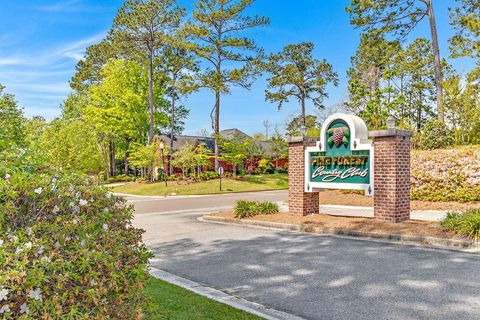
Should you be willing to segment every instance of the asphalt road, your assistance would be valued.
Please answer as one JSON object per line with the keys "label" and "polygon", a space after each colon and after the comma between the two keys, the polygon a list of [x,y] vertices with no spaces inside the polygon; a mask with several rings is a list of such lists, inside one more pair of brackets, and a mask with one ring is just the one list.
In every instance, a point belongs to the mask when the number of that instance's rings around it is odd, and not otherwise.
{"label": "asphalt road", "polygon": [[309,319],[480,319],[480,256],[471,254],[346,238],[291,233],[260,229],[255,229],[198,222],[197,218],[205,212],[230,207],[237,199],[258,199],[274,201],[285,200],[285,191],[264,193],[242,194],[176,199],[130,198],[136,209],[135,224],[146,230],[144,238],[147,245],[155,255],[152,266],[202,284],[263,305]]}

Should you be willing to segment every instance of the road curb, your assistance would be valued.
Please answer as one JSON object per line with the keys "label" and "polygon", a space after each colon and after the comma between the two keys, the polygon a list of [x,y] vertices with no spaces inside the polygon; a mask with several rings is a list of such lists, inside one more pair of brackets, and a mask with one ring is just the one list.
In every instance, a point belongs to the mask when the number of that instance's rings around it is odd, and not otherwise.
{"label": "road curb", "polygon": [[367,239],[381,240],[394,242],[409,243],[431,248],[446,249],[472,253],[480,253],[480,246],[471,240],[445,239],[431,237],[402,235],[398,234],[389,234],[365,232],[347,229],[328,229],[302,225],[263,221],[234,219],[217,216],[204,215],[199,219],[200,221],[227,224],[241,225],[247,227],[256,227],[288,231],[319,234],[326,235],[333,235],[353,237],[359,237]]}
{"label": "road curb", "polygon": [[263,305],[245,300],[246,299],[239,298],[213,288],[205,286],[195,282],[150,266],[149,271],[152,276],[158,279],[165,281],[183,288],[216,301],[230,306],[243,311],[251,313],[268,320],[306,320],[303,318],[292,315],[284,312],[269,308]]}

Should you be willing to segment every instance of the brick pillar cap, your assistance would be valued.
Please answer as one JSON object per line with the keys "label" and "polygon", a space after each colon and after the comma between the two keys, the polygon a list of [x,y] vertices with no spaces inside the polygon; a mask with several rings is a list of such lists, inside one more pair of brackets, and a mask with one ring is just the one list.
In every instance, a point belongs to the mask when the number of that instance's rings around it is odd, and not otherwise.
{"label": "brick pillar cap", "polygon": [[318,141],[318,138],[314,137],[302,136],[290,136],[286,138],[286,141],[289,143],[308,142],[314,142]]}
{"label": "brick pillar cap", "polygon": [[392,137],[396,136],[401,137],[411,137],[413,136],[413,132],[408,130],[390,129],[385,130],[371,131],[369,133],[369,137],[375,138],[382,137]]}

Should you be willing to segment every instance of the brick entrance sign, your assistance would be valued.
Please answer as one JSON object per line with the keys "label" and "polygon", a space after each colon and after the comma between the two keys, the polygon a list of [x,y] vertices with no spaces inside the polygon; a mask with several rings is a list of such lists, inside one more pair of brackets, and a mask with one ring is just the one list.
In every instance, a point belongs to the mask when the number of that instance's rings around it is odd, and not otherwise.
{"label": "brick entrance sign", "polygon": [[289,210],[291,214],[298,215],[302,215],[319,214],[319,192],[305,192],[305,147],[315,146],[316,139],[309,137],[293,137],[289,139]]}
{"label": "brick entrance sign", "polygon": [[413,133],[410,131],[391,129],[390,130],[376,131],[370,132],[370,137],[374,138],[374,151],[375,155],[374,174],[375,193],[374,198],[374,211],[375,219],[390,222],[401,222],[410,219],[410,139]]}
{"label": "brick entrance sign", "polygon": [[296,215],[307,215],[319,213],[319,191],[323,189],[342,189],[363,190],[366,196],[374,196],[374,215],[377,220],[392,222],[399,222],[410,219],[410,138],[413,134],[409,131],[392,129],[381,131],[368,132],[364,121],[354,115],[336,114],[328,118],[322,127],[320,140],[309,137],[292,137],[289,141],[289,203],[290,213]]}

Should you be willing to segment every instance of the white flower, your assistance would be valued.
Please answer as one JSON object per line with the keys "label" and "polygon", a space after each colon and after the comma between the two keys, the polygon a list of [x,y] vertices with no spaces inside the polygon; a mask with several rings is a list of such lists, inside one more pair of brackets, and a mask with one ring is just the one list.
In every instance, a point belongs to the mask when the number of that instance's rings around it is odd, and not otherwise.
{"label": "white flower", "polygon": [[24,314],[23,313],[27,314],[30,311],[27,305],[25,304],[27,303],[25,303],[21,305],[20,309],[20,313]]}
{"label": "white flower", "polygon": [[69,237],[68,235],[65,239],[66,241],[70,241],[71,239],[70,235]]}
{"label": "white flower", "polygon": [[88,203],[88,201],[84,199],[80,199],[79,201],[79,205],[82,206],[86,206]]}
{"label": "white flower", "polygon": [[11,311],[8,305],[4,305],[0,310],[0,314],[6,313]]}
{"label": "white flower", "polygon": [[37,254],[39,255],[43,254],[45,250],[44,246],[42,246],[38,249]]}
{"label": "white flower", "polygon": [[82,240],[80,244],[82,247],[85,247],[85,240]]}
{"label": "white flower", "polygon": [[30,242],[26,242],[28,243],[25,243],[24,247],[27,249],[31,249],[32,247],[32,243]]}
{"label": "white flower", "polygon": [[10,174],[6,174],[5,176],[5,180],[7,180],[11,178]]}
{"label": "white flower", "polygon": [[4,243],[4,240],[0,239],[0,245],[1,247]]}
{"label": "white flower", "polygon": [[40,288],[36,288],[36,289],[30,291],[28,297],[29,297],[36,300],[41,301],[42,301],[41,289]]}
{"label": "white flower", "polygon": [[109,210],[106,206],[103,210],[103,212],[108,213],[109,211]]}
{"label": "white flower", "polygon": [[55,248],[59,248],[60,247],[60,243],[57,241],[54,246]]}
{"label": "white flower", "polygon": [[47,263],[51,262],[51,258],[47,256],[43,256],[41,259],[42,264],[43,263]]}
{"label": "white flower", "polygon": [[96,286],[98,284],[96,280],[94,279],[93,278],[90,282],[90,283],[92,286]]}
{"label": "white flower", "polygon": [[33,191],[37,194],[41,194],[43,190],[43,188],[41,187],[37,188]]}
{"label": "white flower", "polygon": [[109,227],[108,226],[106,223],[102,225],[102,229],[105,231],[107,231]]}
{"label": "white flower", "polygon": [[0,291],[0,301],[5,300],[7,300],[7,298],[9,291],[6,289],[2,288]]}
{"label": "white flower", "polygon": [[33,232],[32,233],[32,229],[33,228],[29,227],[27,229],[27,235],[30,236],[31,236]]}
{"label": "white flower", "polygon": [[72,222],[72,224],[76,225],[78,222],[76,219],[73,219]]}
{"label": "white flower", "polygon": [[53,209],[53,213],[55,214],[59,212],[60,210],[58,206],[56,204]]}
{"label": "white flower", "polygon": [[23,252],[23,249],[19,247],[17,247],[15,253],[16,254],[18,255],[19,254]]}

